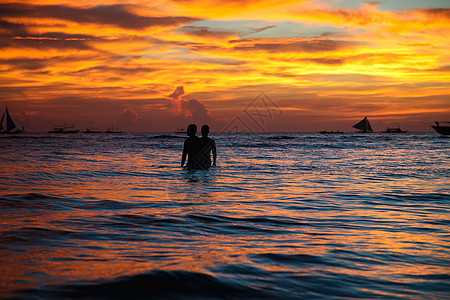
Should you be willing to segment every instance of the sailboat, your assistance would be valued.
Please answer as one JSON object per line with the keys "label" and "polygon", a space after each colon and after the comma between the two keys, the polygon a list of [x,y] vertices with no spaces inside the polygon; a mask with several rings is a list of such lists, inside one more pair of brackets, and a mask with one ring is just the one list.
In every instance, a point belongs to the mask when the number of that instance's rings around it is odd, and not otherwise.
{"label": "sailboat", "polygon": [[360,130],[359,134],[360,133],[373,133],[373,131],[368,119],[367,116],[364,119],[357,123],[358,124],[353,125],[353,127]]}
{"label": "sailboat", "polygon": [[80,131],[76,129],[75,130],[74,125],[68,126],[66,126],[65,124],[61,126],[54,125],[53,128],[54,129],[47,132],[49,133],[65,133],[63,134],[70,133],[77,133]]}
{"label": "sailboat", "polygon": [[122,132],[118,130],[118,126],[114,126],[114,124],[112,127],[108,127],[106,131],[104,132],[107,133],[122,133]]}
{"label": "sailboat", "polygon": [[450,122],[441,122],[435,121],[436,125],[432,126],[437,132],[443,135],[450,135]]}
{"label": "sailboat", "polygon": [[[4,114],[2,116],[0,124],[0,133],[12,134],[16,134],[24,132],[23,131],[23,129],[21,130],[17,128],[9,113],[7,106],[6,107]],[[4,124],[5,122],[5,126]]]}

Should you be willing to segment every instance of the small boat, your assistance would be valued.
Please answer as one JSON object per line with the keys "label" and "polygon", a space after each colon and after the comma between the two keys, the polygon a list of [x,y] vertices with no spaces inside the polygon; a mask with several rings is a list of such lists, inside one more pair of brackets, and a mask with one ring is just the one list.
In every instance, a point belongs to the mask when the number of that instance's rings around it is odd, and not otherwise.
{"label": "small boat", "polygon": [[48,133],[61,133],[65,134],[74,133],[78,133],[79,131],[80,130],[76,130],[73,125],[69,126],[66,126],[65,124],[61,126],[55,125],[53,126],[53,130],[48,131]]}
{"label": "small boat", "polygon": [[104,132],[107,133],[122,133],[122,132],[118,130],[118,126],[114,126],[114,124],[112,127],[108,127],[108,129]]}
{"label": "small boat", "polygon": [[91,129],[87,128],[84,132],[83,130],[83,133],[101,133],[101,131],[96,129]]}
{"label": "small boat", "polygon": [[[439,133],[443,135],[450,135],[450,122],[441,122],[435,121],[436,125],[430,126],[432,127]],[[446,125],[443,125],[444,124]]]}
{"label": "small boat", "polygon": [[353,127],[360,130],[359,133],[373,133],[373,131],[368,119],[367,116],[364,119],[357,123],[358,124],[353,125]]}
{"label": "small boat", "polygon": [[0,133],[11,134],[18,134],[23,132],[24,131],[23,129],[21,130],[17,128],[12,118],[9,113],[7,106],[6,107],[4,114],[2,116],[0,124]]}
{"label": "small boat", "polygon": [[325,134],[342,134],[344,133],[338,130],[336,131],[321,131],[318,133]]}
{"label": "small boat", "polygon": [[386,131],[382,131],[382,133],[405,133],[408,131],[404,131],[399,128],[401,127],[390,128],[388,126]]}
{"label": "small boat", "polygon": [[173,133],[186,134],[186,130],[182,128],[178,129]]}

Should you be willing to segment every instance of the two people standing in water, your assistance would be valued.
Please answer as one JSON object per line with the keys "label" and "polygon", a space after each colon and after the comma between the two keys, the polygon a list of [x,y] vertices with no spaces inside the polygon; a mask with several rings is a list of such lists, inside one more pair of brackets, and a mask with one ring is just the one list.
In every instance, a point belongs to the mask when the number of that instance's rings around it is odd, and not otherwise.
{"label": "two people standing in water", "polygon": [[[201,129],[202,137],[201,139],[196,136],[197,126],[194,124],[190,124],[187,129],[187,135],[189,136],[185,141],[183,150],[181,163],[181,167],[183,167],[187,156],[188,160],[186,165],[186,169],[200,169],[204,170],[216,165],[216,148],[215,141],[208,137],[209,131],[209,125],[203,125]],[[213,160],[211,164],[211,151],[213,156]]]}

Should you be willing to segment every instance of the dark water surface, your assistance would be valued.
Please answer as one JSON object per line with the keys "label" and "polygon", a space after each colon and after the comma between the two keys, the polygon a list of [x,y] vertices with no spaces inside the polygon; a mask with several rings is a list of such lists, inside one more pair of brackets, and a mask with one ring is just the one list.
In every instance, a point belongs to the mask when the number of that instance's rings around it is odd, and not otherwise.
{"label": "dark water surface", "polygon": [[218,167],[207,171],[185,171],[179,167],[184,136],[157,134],[80,134],[69,135],[27,134],[0,138],[0,297],[47,299],[75,298],[136,299],[324,299],[335,298],[438,299],[450,298],[449,252],[450,140],[434,133],[380,134],[361,135],[353,134],[328,135],[283,133],[239,134],[211,134],[218,146]]}

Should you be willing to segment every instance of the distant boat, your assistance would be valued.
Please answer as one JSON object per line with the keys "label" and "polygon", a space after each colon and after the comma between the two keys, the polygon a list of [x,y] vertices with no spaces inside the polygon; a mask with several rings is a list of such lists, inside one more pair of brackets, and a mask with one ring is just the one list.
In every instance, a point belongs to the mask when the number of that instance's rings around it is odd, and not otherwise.
{"label": "distant boat", "polygon": [[397,127],[391,127],[393,128],[387,127],[386,131],[382,131],[382,133],[404,133],[408,132],[406,131],[401,130],[399,126]]}
{"label": "distant boat", "polygon": [[48,133],[61,133],[65,134],[74,133],[78,133],[79,131],[80,130],[76,130],[73,125],[69,126],[65,125],[60,126],[56,125],[53,126],[53,130],[48,131]]}
{"label": "distant boat", "polygon": [[404,131],[399,128],[401,127],[391,128],[388,127],[386,131],[382,131],[382,133],[405,133],[408,131]]}
{"label": "distant boat", "polygon": [[9,113],[7,106],[6,107],[4,114],[2,116],[0,124],[0,133],[12,134],[16,134],[21,133],[25,130],[21,130],[17,128]]}
{"label": "distant boat", "polygon": [[[450,135],[450,122],[439,122],[435,121],[436,125],[430,126],[432,127],[439,133],[443,135]],[[446,125],[441,125],[444,124]]]}
{"label": "distant boat", "polygon": [[344,133],[338,130],[336,131],[321,131],[318,133],[325,134],[342,134]]}
{"label": "distant boat", "polygon": [[186,134],[186,130],[182,128],[178,129],[177,129],[174,133]]}
{"label": "distant boat", "polygon": [[118,126],[114,126],[114,124],[112,127],[108,127],[107,131],[104,132],[106,133],[122,133],[122,132],[118,130]]}
{"label": "distant boat", "polygon": [[357,123],[358,124],[353,125],[353,127],[360,130],[360,133],[373,133],[373,131],[368,119],[367,116],[364,119]]}
{"label": "distant boat", "polygon": [[90,128],[86,129],[86,130],[82,132],[85,133],[101,133],[101,131],[96,129],[88,129]]}

